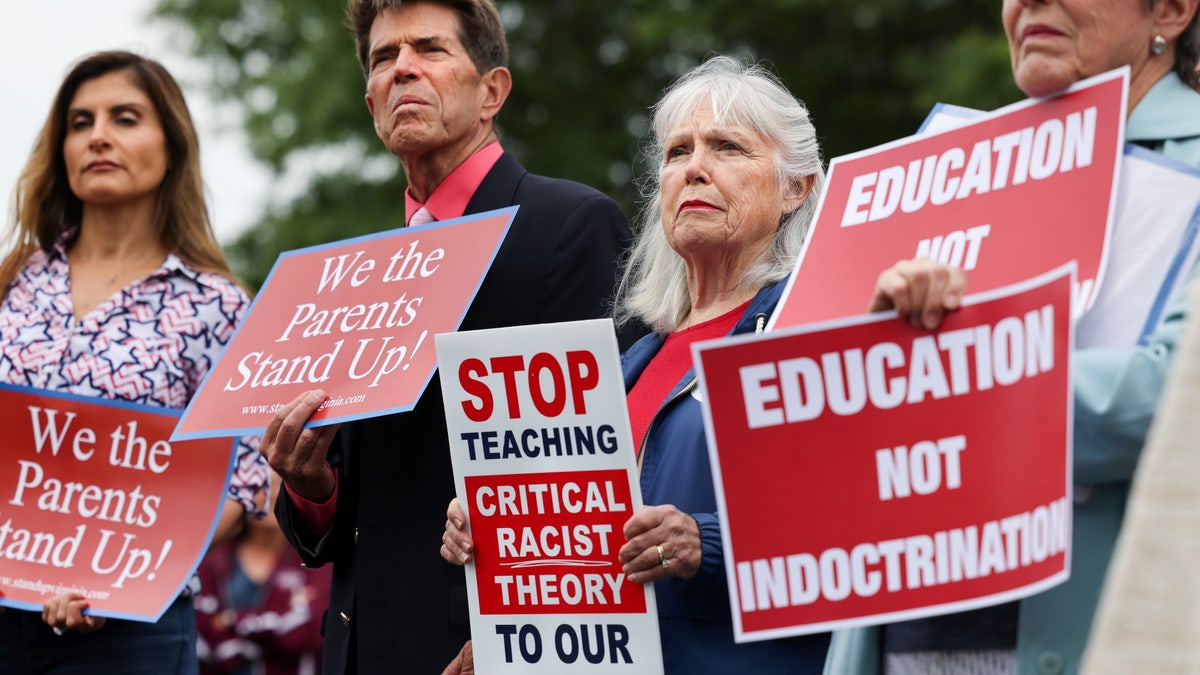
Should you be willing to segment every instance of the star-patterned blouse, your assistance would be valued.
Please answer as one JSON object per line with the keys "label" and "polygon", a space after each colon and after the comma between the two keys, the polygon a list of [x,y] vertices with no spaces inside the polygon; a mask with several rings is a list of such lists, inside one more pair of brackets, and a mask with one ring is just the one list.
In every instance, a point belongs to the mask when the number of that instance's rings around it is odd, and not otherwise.
{"label": "star-patterned blouse", "polygon": [[[117,291],[79,320],[74,315],[66,250],[67,233],[47,252],[36,250],[14,280],[0,308],[0,382],[70,393],[180,409],[186,406],[234,332],[235,325],[249,306],[249,298],[235,283],[219,275],[195,271],[173,253],[154,274]],[[258,437],[244,437],[238,440],[237,459],[227,492],[251,513],[264,516],[270,468],[258,450]]]}

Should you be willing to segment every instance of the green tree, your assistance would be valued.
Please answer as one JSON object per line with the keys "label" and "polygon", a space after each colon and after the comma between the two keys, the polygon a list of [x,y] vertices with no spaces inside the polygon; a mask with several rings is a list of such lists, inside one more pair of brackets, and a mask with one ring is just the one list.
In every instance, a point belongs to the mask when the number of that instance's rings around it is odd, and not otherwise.
{"label": "green tree", "polygon": [[[515,87],[499,120],[505,145],[533,171],[576,179],[607,191],[632,214],[638,203],[633,179],[646,169],[637,154],[651,107],[669,81],[713,52],[766,61],[812,112],[827,159],[912,134],[932,105],[940,100],[988,110],[1016,100],[996,0],[761,0],[752,4],[730,0],[624,0],[605,4],[575,0],[497,0],[509,37]],[[308,184],[295,199],[272,205],[263,221],[232,244],[229,254],[238,272],[253,285],[259,285],[280,251],[398,226],[402,217],[403,176],[398,163],[376,138],[363,101],[364,84],[349,32],[342,24],[342,1],[324,0],[159,0],[155,12],[178,28],[178,43],[213,65],[210,85],[220,97],[245,105],[245,124],[255,154],[281,175],[307,166]]]}

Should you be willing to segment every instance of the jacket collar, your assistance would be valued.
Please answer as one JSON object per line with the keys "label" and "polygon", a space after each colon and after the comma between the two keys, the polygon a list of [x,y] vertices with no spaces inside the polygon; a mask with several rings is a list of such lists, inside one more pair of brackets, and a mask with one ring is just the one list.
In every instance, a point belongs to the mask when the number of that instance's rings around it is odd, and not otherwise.
{"label": "jacket collar", "polygon": [[1147,93],[1130,115],[1126,127],[1126,142],[1144,142],[1200,136],[1200,94],[1188,87],[1172,72],[1160,79]]}
{"label": "jacket collar", "polygon": [[[729,335],[756,332],[760,314],[764,322],[769,318],[787,285],[788,277],[760,289]],[[639,340],[624,353],[621,358],[627,391],[665,342],[666,335],[654,331]],[[684,381],[692,377],[691,369]]]}
{"label": "jacket collar", "polygon": [[472,196],[466,207],[465,214],[473,214],[505,207],[516,204],[516,190],[529,172],[509,153],[503,152],[495,162]]}

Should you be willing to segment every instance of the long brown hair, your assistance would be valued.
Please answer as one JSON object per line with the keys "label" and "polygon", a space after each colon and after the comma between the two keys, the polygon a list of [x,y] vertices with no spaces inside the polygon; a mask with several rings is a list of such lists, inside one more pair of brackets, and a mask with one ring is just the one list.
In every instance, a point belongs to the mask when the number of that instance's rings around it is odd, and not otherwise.
{"label": "long brown hair", "polygon": [[62,150],[66,132],[66,113],[82,83],[115,71],[127,72],[132,82],[150,99],[162,124],[168,157],[168,170],[157,191],[153,226],[164,246],[195,269],[219,274],[236,282],[213,233],[203,193],[197,133],[179,85],[160,63],[127,51],[106,51],[90,55],[77,62],[62,82],[31,155],[20,176],[14,192],[14,213],[4,236],[11,249],[0,264],[0,297],[4,294],[28,258],[38,248],[48,252],[61,234],[80,224],[84,203],[71,191]]}

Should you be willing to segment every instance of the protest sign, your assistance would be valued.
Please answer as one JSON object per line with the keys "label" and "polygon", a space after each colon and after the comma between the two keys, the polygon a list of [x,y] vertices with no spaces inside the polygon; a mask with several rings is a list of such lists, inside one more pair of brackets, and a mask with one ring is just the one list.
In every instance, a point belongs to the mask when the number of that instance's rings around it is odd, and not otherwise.
{"label": "protest sign", "polygon": [[1024,280],[1075,259],[1079,268],[1076,311],[1081,312],[1094,301],[1103,270],[1125,120],[1128,68],[1085,80],[1055,97],[1019,102],[939,133],[919,135],[833,160],[812,229],[770,325],[771,329],[854,315],[864,310],[880,273],[900,260],[923,256],[967,270],[972,292],[986,291]]}
{"label": "protest sign", "polygon": [[511,207],[417,227],[406,228],[285,253],[280,257],[239,328],[185,411],[173,438],[184,439],[262,433],[277,410],[305,391],[321,388],[327,398],[306,426],[319,426],[412,409],[434,373],[437,359],[429,342],[432,335],[458,329],[507,231],[518,207]]}
{"label": "protest sign", "polygon": [[0,384],[0,422],[7,433],[0,460],[0,605],[40,612],[45,599],[67,592],[77,592],[88,598],[93,615],[143,621],[156,621],[181,591],[205,553],[216,526],[234,456],[234,444],[229,438],[173,443],[168,441],[180,414],[175,410]]}
{"label": "protest sign", "polygon": [[1071,449],[1072,266],[1014,286],[969,297],[961,310],[949,315],[938,332],[917,330],[891,313],[851,318],[772,333],[699,343],[693,347],[703,393],[706,429],[722,519],[725,558],[737,641],[757,640],[955,612],[1022,598],[1066,580],[1069,571]]}
{"label": "protest sign", "polygon": [[[1116,205],[1104,277],[1091,307],[1079,320],[1075,345],[1080,348],[1102,347],[1123,348],[1145,344],[1163,317],[1169,303],[1177,297],[1191,275],[1200,250],[1200,169],[1133,144],[1126,144],[1119,172]],[[957,126],[983,115],[982,111],[938,103],[927,117],[918,133],[938,131]]]}
{"label": "protest sign", "polygon": [[501,673],[662,673],[662,661],[653,588],[627,581],[617,557],[624,523],[642,505],[615,337],[610,319],[436,335],[436,343],[458,499],[465,509],[476,552],[466,574],[476,669],[482,675]]}

